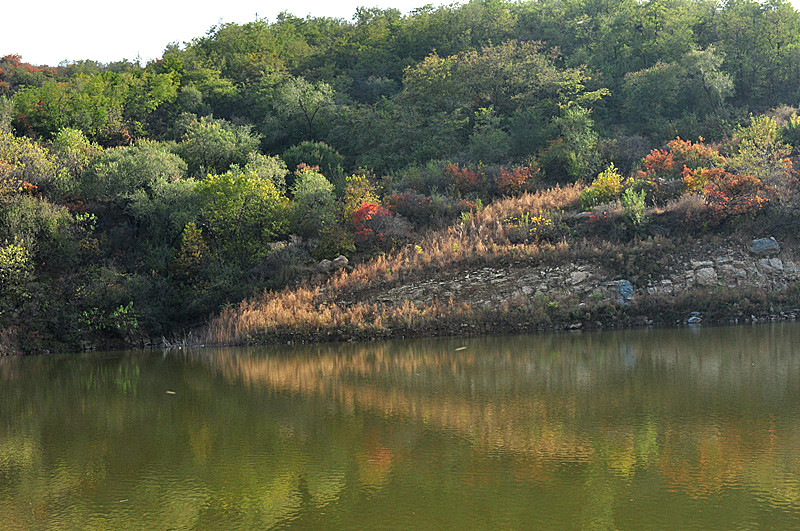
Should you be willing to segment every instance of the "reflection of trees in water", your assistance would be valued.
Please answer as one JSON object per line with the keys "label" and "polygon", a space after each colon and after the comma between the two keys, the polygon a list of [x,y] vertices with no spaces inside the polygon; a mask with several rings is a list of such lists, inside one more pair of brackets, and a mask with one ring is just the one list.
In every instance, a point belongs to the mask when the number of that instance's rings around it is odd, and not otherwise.
{"label": "reflection of trees in water", "polygon": [[[55,513],[87,527],[124,527],[148,522],[157,527],[187,527],[222,521],[245,527],[263,527],[298,518],[312,508],[360,503],[355,491],[377,496],[406,485],[425,486],[443,497],[431,510],[443,510],[449,502],[466,514],[481,510],[442,494],[464,486],[525,513],[536,495],[546,503],[565,503],[549,493],[575,492],[586,524],[614,522],[615,507],[630,497],[632,485],[655,485],[693,500],[721,496],[737,485],[774,506],[797,510],[800,443],[798,360],[791,347],[800,327],[785,326],[751,328],[570,334],[488,339],[459,339],[260,349],[205,349],[194,352],[73,357],[0,358],[0,512],[11,527],[44,527]],[[510,498],[504,482],[515,488],[525,484],[532,498]]]}
{"label": "reflection of trees in water", "polygon": [[[670,330],[480,339],[376,343],[323,347],[261,348],[244,351],[210,350],[190,354],[231,380],[310,398],[331,400],[345,413],[368,411],[421,423],[466,438],[483,450],[522,453],[527,462],[549,463],[602,461],[609,471],[624,478],[644,467],[655,466],[668,486],[700,497],[721,492],[726,485],[747,483],[774,496],[796,481],[800,468],[794,456],[800,436],[798,381],[800,361],[792,346],[800,331],[797,326],[781,324],[769,327]],[[800,502],[793,489],[781,497]],[[760,470],[782,471],[766,475]]]}

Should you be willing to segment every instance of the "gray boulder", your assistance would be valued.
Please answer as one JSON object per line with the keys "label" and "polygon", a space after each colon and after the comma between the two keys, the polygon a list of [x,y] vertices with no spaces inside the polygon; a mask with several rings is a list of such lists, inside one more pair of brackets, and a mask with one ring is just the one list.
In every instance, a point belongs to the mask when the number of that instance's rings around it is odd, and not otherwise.
{"label": "gray boulder", "polygon": [[768,238],[754,239],[749,247],[749,251],[756,256],[768,256],[778,254],[780,251],[780,246],[773,236]]}
{"label": "gray boulder", "polygon": [[620,280],[613,283],[615,290],[615,300],[619,303],[628,306],[634,295],[634,286],[629,280]]}
{"label": "gray boulder", "polygon": [[697,284],[701,286],[713,286],[717,284],[718,280],[718,276],[716,270],[712,267],[704,267],[695,271],[695,279]]}

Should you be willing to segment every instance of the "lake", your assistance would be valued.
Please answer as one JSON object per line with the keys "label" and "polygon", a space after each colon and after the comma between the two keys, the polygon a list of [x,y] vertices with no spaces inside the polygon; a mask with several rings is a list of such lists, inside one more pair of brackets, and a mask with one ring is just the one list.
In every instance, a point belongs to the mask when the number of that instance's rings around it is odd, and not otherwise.
{"label": "lake", "polygon": [[800,529],[800,324],[779,323],[744,327],[618,331],[301,346],[114,352],[0,359],[0,529],[151,529],[380,528],[525,529],[599,528]]}

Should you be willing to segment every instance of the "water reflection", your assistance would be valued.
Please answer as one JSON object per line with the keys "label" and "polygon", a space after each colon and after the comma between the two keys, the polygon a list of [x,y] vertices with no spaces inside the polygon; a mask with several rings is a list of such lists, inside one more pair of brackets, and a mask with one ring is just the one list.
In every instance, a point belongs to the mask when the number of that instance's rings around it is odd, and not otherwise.
{"label": "water reflection", "polygon": [[515,527],[797,527],[800,513],[800,355],[796,349],[800,326],[780,324],[762,327],[616,332],[273,348],[208,349],[162,353],[112,353],[81,356],[0,359],[0,512],[3,528],[218,527]]}

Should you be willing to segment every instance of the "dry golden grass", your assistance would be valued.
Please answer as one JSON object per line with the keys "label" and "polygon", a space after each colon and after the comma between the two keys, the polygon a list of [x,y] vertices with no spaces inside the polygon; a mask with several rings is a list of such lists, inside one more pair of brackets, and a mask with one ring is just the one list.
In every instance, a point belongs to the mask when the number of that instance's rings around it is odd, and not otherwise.
{"label": "dry golden grass", "polygon": [[[320,286],[302,286],[267,292],[225,310],[210,322],[203,339],[208,344],[240,344],[294,336],[316,338],[379,337],[397,329],[408,330],[447,326],[460,321],[490,318],[464,304],[450,301],[418,306],[407,300],[400,305],[363,302],[346,303],[343,296],[424,275],[429,271],[451,271],[458,267],[535,256],[541,252],[565,251],[566,244],[536,246],[511,243],[504,220],[527,212],[534,216],[548,210],[564,209],[576,204],[583,187],[579,185],[569,185],[498,201],[471,215],[469,219],[449,228],[429,234],[416,243],[404,247],[389,255],[382,255],[357,266],[351,271],[340,271]],[[529,307],[528,311],[538,315],[541,308]]]}

